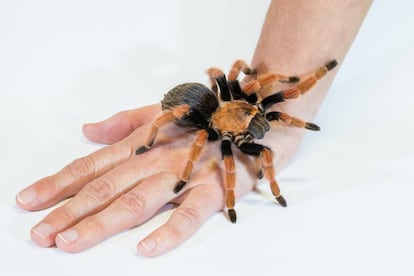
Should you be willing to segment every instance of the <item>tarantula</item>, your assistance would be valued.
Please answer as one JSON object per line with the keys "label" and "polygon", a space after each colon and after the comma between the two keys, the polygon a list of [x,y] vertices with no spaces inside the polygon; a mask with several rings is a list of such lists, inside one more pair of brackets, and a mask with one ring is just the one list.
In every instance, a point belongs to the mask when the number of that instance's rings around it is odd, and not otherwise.
{"label": "tarantula", "polygon": [[[270,128],[269,122],[277,120],[296,127],[317,131],[321,129],[316,124],[304,121],[282,112],[274,111],[268,111],[273,105],[286,100],[296,98],[305,93],[311,88],[324,76],[337,65],[337,61],[333,60],[327,63],[301,82],[297,76],[287,76],[271,73],[257,74],[257,70],[250,68],[243,60],[237,60],[233,65],[227,78],[221,69],[211,68],[207,71],[211,82],[211,89],[200,83],[186,83],[178,85],[166,93],[161,103],[163,112],[153,123],[145,144],[136,150],[136,154],[140,154],[150,149],[155,140],[159,127],[171,122],[179,126],[197,131],[195,139],[191,147],[187,163],[178,182],[175,186],[174,192],[179,193],[189,180],[195,163],[199,158],[204,145],[208,141],[221,140],[221,152],[224,163],[225,175],[224,179],[225,203],[230,221],[235,223],[237,218],[234,208],[235,204],[235,163],[232,152],[232,142],[242,153],[256,157],[260,164],[258,175],[259,178],[265,177],[270,183],[271,190],[277,201],[283,207],[287,206],[286,201],[280,192],[279,186],[275,179],[275,173],[272,161],[272,152],[269,147],[256,143],[254,139],[262,139]],[[262,98],[258,95],[257,91],[277,81],[284,83],[298,83],[292,87]],[[236,80],[241,72],[249,76],[250,80],[242,83]]]}

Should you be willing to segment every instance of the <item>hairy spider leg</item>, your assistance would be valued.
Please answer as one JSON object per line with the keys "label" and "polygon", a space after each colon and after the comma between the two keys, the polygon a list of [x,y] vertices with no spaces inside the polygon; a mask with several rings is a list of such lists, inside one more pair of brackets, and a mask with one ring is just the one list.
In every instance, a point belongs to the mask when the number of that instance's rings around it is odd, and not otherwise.
{"label": "hairy spider leg", "polygon": [[273,156],[272,151],[268,148],[264,148],[262,152],[261,153],[263,172],[265,179],[269,181],[272,193],[279,204],[283,207],[287,207],[287,203],[285,199],[280,193],[280,189],[278,184],[275,178],[275,173],[272,160]]}
{"label": "hairy spider leg", "polygon": [[231,101],[232,99],[231,91],[229,86],[225,75],[223,75],[216,78],[216,82],[219,89],[219,94],[221,101]]}
{"label": "hairy spider leg", "polygon": [[278,74],[272,73],[266,73],[260,75],[255,79],[251,80],[243,85],[242,90],[244,94],[248,95],[249,96],[244,98],[250,103],[256,103],[260,100],[256,93],[260,91],[260,90],[272,84],[277,81],[285,83],[295,83],[299,81],[299,77],[293,76],[289,77]]}
{"label": "hairy spider leg", "polygon": [[207,74],[208,74],[211,85],[211,88],[213,92],[218,93],[218,88],[216,80],[216,78],[220,77],[225,75],[223,71],[221,69],[214,67],[212,67],[207,70]]}
{"label": "hairy spider leg", "polygon": [[257,176],[257,177],[259,180],[263,178],[264,174],[263,175],[262,163],[262,159],[260,157],[256,157],[255,160],[256,166],[258,171]]}
{"label": "hairy spider leg", "polygon": [[271,73],[265,73],[257,76],[257,78],[250,81],[243,85],[243,91],[248,94],[257,92],[262,89],[278,81],[284,83],[296,83],[300,81],[299,77],[293,76],[287,77],[289,76],[284,76],[279,74]]}
{"label": "hairy spider leg", "polygon": [[187,183],[188,182],[192,172],[194,165],[194,163],[198,161],[200,155],[209,135],[209,134],[206,129],[202,129],[197,132],[195,139],[191,147],[188,160],[181,177],[179,181],[176,185],[174,189],[174,193],[179,193]]}
{"label": "hairy spider leg", "polygon": [[332,70],[338,64],[336,60],[332,60],[323,66],[316,70],[316,71],[303,81],[291,88],[277,92],[264,98],[260,103],[263,110],[267,109],[274,104],[279,103],[277,102],[282,102],[287,99],[293,99],[305,94],[308,91],[322,78],[326,75],[328,71]]}
{"label": "hairy spider leg", "polygon": [[139,147],[136,151],[136,155],[141,154],[145,152],[150,149],[154,142],[157,134],[160,127],[175,120],[179,119],[186,115],[190,110],[190,106],[186,104],[182,104],[177,106],[172,109],[164,111],[160,116],[156,118],[151,127],[150,132],[143,146]]}
{"label": "hairy spider leg", "polygon": [[282,195],[281,195],[279,186],[275,178],[275,173],[272,160],[273,156],[272,152],[269,148],[262,145],[251,142],[245,142],[238,145],[238,147],[243,153],[254,156],[260,159],[261,168],[258,175],[259,178],[264,177],[269,181],[272,193],[277,201],[281,206],[286,207],[287,205],[286,201]]}
{"label": "hairy spider leg", "polygon": [[265,73],[258,75],[256,79],[247,82],[244,88],[247,94],[251,91],[255,91],[256,92],[278,81],[278,82],[285,83],[296,83],[300,81],[299,77],[295,76],[287,76],[279,74],[273,73]]}
{"label": "hairy spider leg", "polygon": [[319,126],[315,124],[310,122],[306,122],[298,118],[290,116],[289,114],[281,112],[273,111],[275,112],[270,112],[266,114],[266,120],[269,121],[280,121],[284,122],[289,125],[301,128],[304,128],[315,131],[319,131],[320,127]]}
{"label": "hairy spider leg", "polygon": [[236,212],[234,208],[235,204],[235,194],[234,190],[235,186],[235,163],[231,147],[231,135],[224,135],[222,139],[221,150],[223,158],[225,171],[224,183],[225,195],[225,203],[230,221],[234,224],[237,220]]}
{"label": "hairy spider leg", "polygon": [[337,60],[333,60],[318,69],[310,76],[300,83],[294,87],[290,89],[283,91],[283,95],[285,99],[290,99],[299,97],[299,96],[304,94],[312,88],[317,82],[319,80],[326,75],[328,71],[332,70],[337,64]]}
{"label": "hairy spider leg", "polygon": [[[242,60],[236,60],[233,65],[229,73],[228,80],[231,81],[236,80],[241,72],[242,72],[246,75],[253,75],[257,74],[257,70],[252,68],[248,66],[246,62]],[[258,81],[261,82],[260,78],[265,79],[271,80],[271,82],[280,81],[278,82],[287,83],[295,83],[299,81],[299,77],[295,76],[289,76],[278,74],[270,73],[266,73],[268,74],[263,74],[258,76]]]}
{"label": "hairy spider leg", "polygon": [[250,68],[246,63],[245,61],[241,60],[236,60],[232,66],[228,76],[228,80],[231,81],[237,80],[238,76],[239,76],[240,72],[242,72],[246,75],[253,75],[257,73],[257,70],[255,69]]}
{"label": "hairy spider leg", "polygon": [[209,77],[211,83],[211,87],[212,91],[216,93],[216,96],[220,96],[218,97],[223,101],[231,101],[232,99],[231,91],[229,86],[225,75],[223,71],[217,68],[213,67],[207,70],[207,73]]}

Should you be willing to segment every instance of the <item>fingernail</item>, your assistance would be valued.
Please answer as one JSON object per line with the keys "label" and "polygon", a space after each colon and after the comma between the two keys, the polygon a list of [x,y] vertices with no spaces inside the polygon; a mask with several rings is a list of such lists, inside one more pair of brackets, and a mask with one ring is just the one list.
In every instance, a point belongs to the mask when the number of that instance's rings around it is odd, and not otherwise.
{"label": "fingernail", "polygon": [[40,223],[32,229],[32,233],[34,234],[41,239],[45,240],[49,238],[50,235],[54,232],[54,228],[50,225],[46,223]]}
{"label": "fingernail", "polygon": [[78,231],[71,229],[57,235],[57,239],[58,238],[63,242],[67,244],[71,243],[75,241],[79,238],[79,234]]}
{"label": "fingernail", "polygon": [[27,205],[31,203],[35,200],[36,195],[36,191],[32,188],[28,188],[24,190],[17,194],[17,198],[18,202],[24,205]]}
{"label": "fingernail", "polygon": [[147,239],[140,242],[140,244],[141,248],[145,250],[144,251],[148,252],[152,252],[156,248],[156,244],[157,245],[155,240],[151,239]]}

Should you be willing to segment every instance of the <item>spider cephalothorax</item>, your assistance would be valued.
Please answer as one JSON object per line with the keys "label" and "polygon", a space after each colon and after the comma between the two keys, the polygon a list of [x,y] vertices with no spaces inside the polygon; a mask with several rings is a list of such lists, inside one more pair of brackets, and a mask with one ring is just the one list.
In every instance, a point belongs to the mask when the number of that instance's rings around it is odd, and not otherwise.
{"label": "spider cephalothorax", "polygon": [[[161,103],[163,112],[154,122],[145,144],[137,149],[136,153],[140,154],[148,150],[154,142],[159,127],[173,121],[179,126],[196,130],[196,136],[191,148],[188,160],[179,181],[174,188],[174,193],[179,193],[189,180],[194,164],[199,158],[203,147],[207,141],[221,140],[221,151],[224,163],[225,172],[224,176],[225,204],[231,221],[236,223],[235,202],[235,164],[232,152],[232,143],[244,154],[256,157],[261,165],[258,174],[259,179],[264,176],[269,182],[273,194],[281,206],[287,207],[286,201],[280,193],[279,187],[275,179],[275,174],[272,161],[273,157],[270,148],[255,142],[255,139],[262,139],[270,128],[270,121],[282,121],[290,125],[311,130],[319,130],[319,126],[277,111],[269,111],[270,106],[286,100],[296,98],[305,93],[330,70],[334,68],[337,64],[336,60],[331,61],[321,67],[303,81],[295,76],[287,76],[271,73],[257,74],[256,70],[249,68],[244,61],[238,60],[234,64],[227,78],[223,72],[216,68],[210,68],[208,72],[212,85],[211,89],[202,84],[196,83],[186,83],[176,86],[165,95]],[[287,83],[297,83],[290,88],[275,93],[261,99],[256,92],[277,81]],[[241,84],[237,79],[240,72],[250,76],[250,80]]]}

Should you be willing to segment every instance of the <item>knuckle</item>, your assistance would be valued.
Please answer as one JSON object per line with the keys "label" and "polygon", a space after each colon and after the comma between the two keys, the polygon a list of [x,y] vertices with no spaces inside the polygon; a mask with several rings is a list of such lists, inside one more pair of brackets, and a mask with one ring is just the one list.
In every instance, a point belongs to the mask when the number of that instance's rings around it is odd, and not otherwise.
{"label": "knuckle", "polygon": [[199,213],[195,208],[186,206],[180,206],[174,213],[174,215],[179,222],[179,225],[185,227],[197,225],[199,224]]}
{"label": "knuckle", "polygon": [[183,239],[184,236],[183,231],[181,228],[174,224],[173,224],[168,223],[163,226],[164,230],[168,233],[168,236],[172,237],[173,240],[179,240]]}
{"label": "knuckle", "polygon": [[128,211],[134,216],[136,216],[143,212],[143,210],[145,210],[146,203],[146,199],[145,198],[141,193],[136,192],[134,193],[128,193],[121,196],[118,200],[119,204]]}
{"label": "knuckle", "polygon": [[90,174],[94,172],[95,168],[94,163],[90,157],[84,157],[76,159],[71,163],[67,166],[69,173],[75,178],[79,178],[87,176]]}
{"label": "knuckle", "polygon": [[58,219],[62,221],[66,224],[68,225],[77,220],[77,216],[73,211],[72,209],[65,207],[67,206],[62,206],[56,210],[54,214]]}
{"label": "knuckle", "polygon": [[172,239],[176,240],[176,241],[185,239],[190,233],[194,231],[200,223],[199,212],[194,208],[186,206],[181,207],[177,208],[170,220],[164,225],[164,229]]}
{"label": "knuckle", "polygon": [[133,142],[133,141],[128,137],[123,140],[114,144],[112,147],[113,151],[116,152],[122,152],[123,149],[125,149],[128,154],[128,159],[130,159],[136,155],[136,147]]}
{"label": "knuckle", "polygon": [[97,215],[94,215],[87,218],[82,221],[82,224],[84,224],[85,228],[92,233],[93,231],[93,235],[96,237],[101,237],[105,236],[105,229],[106,229],[104,221]]}
{"label": "knuckle", "polygon": [[98,202],[104,202],[114,197],[116,193],[113,182],[107,177],[103,176],[86,185],[84,189],[84,193],[89,197]]}
{"label": "knuckle", "polygon": [[59,186],[59,182],[58,182],[53,179],[53,175],[52,177],[46,177],[40,180],[41,186],[48,195],[55,195],[59,193],[60,191]]}

